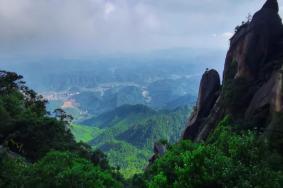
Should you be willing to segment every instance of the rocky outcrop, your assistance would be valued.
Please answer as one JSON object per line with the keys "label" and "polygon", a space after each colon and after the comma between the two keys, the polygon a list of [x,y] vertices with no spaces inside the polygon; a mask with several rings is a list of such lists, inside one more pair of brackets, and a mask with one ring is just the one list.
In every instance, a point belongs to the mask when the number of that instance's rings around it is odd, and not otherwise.
{"label": "rocky outcrop", "polygon": [[278,94],[280,97],[280,92],[278,92],[282,89],[280,87],[279,80],[281,80],[281,72],[276,72],[278,73],[274,73],[268,81],[260,87],[254,95],[245,114],[247,119],[254,115],[258,109],[265,108],[263,107],[268,106],[268,108],[272,108],[273,111],[281,111],[281,101],[279,96],[278,98]]}
{"label": "rocky outcrop", "polygon": [[[263,70],[271,59],[276,57],[278,49],[281,51],[280,46],[282,46],[282,41],[278,40],[282,38],[283,31],[281,19],[278,13],[278,4],[276,0],[268,0],[265,4],[260,11],[256,12],[251,21],[249,21],[239,28],[235,35],[231,39],[231,45],[226,57],[224,73],[224,80],[238,78],[256,79],[260,76],[262,76]],[[232,64],[236,64],[236,66]]]}
{"label": "rocky outcrop", "polygon": [[167,149],[167,144],[161,143],[155,143],[154,146],[154,154],[149,160],[149,165],[153,164],[158,158],[164,155]]}
{"label": "rocky outcrop", "polygon": [[266,2],[263,6],[263,8],[268,9],[272,9],[278,12],[279,10],[279,6],[277,0],[270,0],[266,1]]}
{"label": "rocky outcrop", "polygon": [[197,104],[190,118],[190,120],[188,126],[183,135],[184,140],[185,139],[192,139],[196,137],[199,131],[200,127],[200,126],[205,120],[208,116],[218,97],[220,92],[220,77],[217,71],[215,70],[207,70],[202,77],[199,90],[199,94]]}
{"label": "rocky outcrop", "polygon": [[[267,130],[273,120],[273,113],[283,113],[283,108],[282,104],[283,98],[282,72],[281,68],[283,64],[283,27],[281,19],[278,13],[279,9],[277,0],[267,0],[263,6],[251,19],[239,26],[230,41],[230,47],[227,53],[225,63],[222,86],[220,91],[220,84],[217,83],[219,79],[214,76],[211,81],[206,79],[207,74],[212,74],[206,71],[200,85],[199,97],[196,108],[189,121],[187,129],[185,130],[183,138],[198,141],[206,139],[210,133],[224,117],[226,115],[230,115],[235,123],[244,128],[254,128],[253,125],[263,130]],[[218,74],[213,70],[213,75]]]}

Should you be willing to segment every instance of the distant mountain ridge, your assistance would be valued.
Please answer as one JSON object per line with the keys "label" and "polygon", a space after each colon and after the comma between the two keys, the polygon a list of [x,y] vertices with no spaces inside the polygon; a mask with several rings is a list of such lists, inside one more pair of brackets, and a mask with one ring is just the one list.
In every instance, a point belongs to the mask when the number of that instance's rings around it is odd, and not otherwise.
{"label": "distant mountain ridge", "polygon": [[124,119],[128,118],[133,115],[135,116],[142,115],[142,116],[151,115],[157,113],[157,112],[150,108],[146,106],[140,104],[138,105],[124,105],[117,108],[111,111],[103,113],[97,117],[94,117],[90,119],[86,120],[80,123],[87,125],[102,128],[110,128],[115,125],[115,122],[122,120],[120,119]]}

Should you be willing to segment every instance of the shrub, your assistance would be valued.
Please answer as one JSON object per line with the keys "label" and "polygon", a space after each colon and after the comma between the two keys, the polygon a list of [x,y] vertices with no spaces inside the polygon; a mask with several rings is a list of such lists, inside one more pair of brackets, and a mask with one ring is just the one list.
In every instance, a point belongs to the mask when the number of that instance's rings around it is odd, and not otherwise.
{"label": "shrub", "polygon": [[51,150],[72,151],[79,153],[83,153],[81,145],[76,143],[73,136],[68,128],[68,123],[65,117],[67,115],[60,111],[65,115],[58,119],[49,117],[46,108],[46,102],[42,97],[32,90],[25,86],[25,84],[22,80],[22,76],[20,76],[15,73],[0,71],[0,120],[1,118],[0,127],[0,145],[4,145],[14,152],[19,154],[25,157],[29,160],[33,162],[43,157],[48,152]]}
{"label": "shrub", "polygon": [[95,166],[89,161],[79,157],[80,156],[67,152],[50,152],[41,160],[33,165],[31,169],[27,171],[28,177],[25,181],[26,187],[89,187],[122,187],[122,184],[113,178],[111,171],[103,171],[99,166]]}
{"label": "shrub", "polygon": [[81,158],[77,155],[69,152],[61,152],[56,151],[48,153],[44,158],[33,164],[30,164],[20,159],[15,159],[7,157],[3,158],[0,161],[1,166],[0,167],[0,187],[24,187],[39,187],[43,188],[56,187],[63,187],[61,188],[70,187],[78,188],[85,187],[114,187],[116,188],[123,187],[122,181],[119,180],[116,173],[109,169],[107,170],[103,170],[98,166],[85,159]]}
{"label": "shrub", "polygon": [[152,187],[193,187],[269,187],[282,187],[283,179],[282,170],[275,169],[270,162],[270,156],[277,156],[277,160],[282,161],[279,155],[269,150],[268,145],[264,142],[259,142],[257,136],[252,132],[234,133],[228,125],[229,120],[227,117],[218,127],[214,134],[210,138],[208,143],[193,143],[190,141],[182,141],[174,146],[162,157],[155,162],[146,172],[144,177],[147,181],[147,186]]}
{"label": "shrub", "polygon": [[1,153],[0,156],[0,187],[4,187],[8,188],[13,187],[19,187],[23,184],[24,178],[24,171],[27,169],[28,165],[27,163],[20,158],[16,159],[11,159],[13,158],[9,157],[7,153]]}

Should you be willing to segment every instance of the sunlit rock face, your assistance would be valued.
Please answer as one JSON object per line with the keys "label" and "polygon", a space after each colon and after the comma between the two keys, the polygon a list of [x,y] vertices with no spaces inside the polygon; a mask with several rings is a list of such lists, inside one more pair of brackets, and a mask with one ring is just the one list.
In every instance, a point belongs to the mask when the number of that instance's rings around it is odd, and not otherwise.
{"label": "sunlit rock face", "polygon": [[[283,114],[283,78],[282,74],[283,56],[283,27],[281,19],[278,13],[279,9],[277,0],[267,0],[261,9],[253,15],[251,19],[236,28],[235,34],[230,41],[230,46],[226,56],[222,86],[218,85],[217,71],[207,71],[204,75],[200,85],[199,96],[196,107],[188,122],[188,126],[184,133],[183,138],[198,141],[205,140],[223,118],[228,115],[231,117],[235,124],[239,125],[238,129],[259,129],[263,131],[274,132],[274,127],[279,127],[283,128],[283,124],[274,126],[274,114]],[[210,75],[209,79],[206,78]]]}

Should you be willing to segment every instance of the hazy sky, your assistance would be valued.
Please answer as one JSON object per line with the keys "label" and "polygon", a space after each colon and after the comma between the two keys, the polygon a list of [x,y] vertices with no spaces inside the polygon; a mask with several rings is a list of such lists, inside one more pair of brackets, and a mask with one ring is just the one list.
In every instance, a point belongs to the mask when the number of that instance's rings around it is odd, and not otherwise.
{"label": "hazy sky", "polygon": [[[79,57],[90,56],[97,53],[119,53],[142,52],[157,49],[162,49],[179,47],[223,49],[227,48],[228,40],[234,29],[234,27],[246,19],[248,12],[252,14],[261,7],[265,0],[0,0],[0,57],[19,56],[48,56]],[[278,2],[283,6],[283,1]]]}

